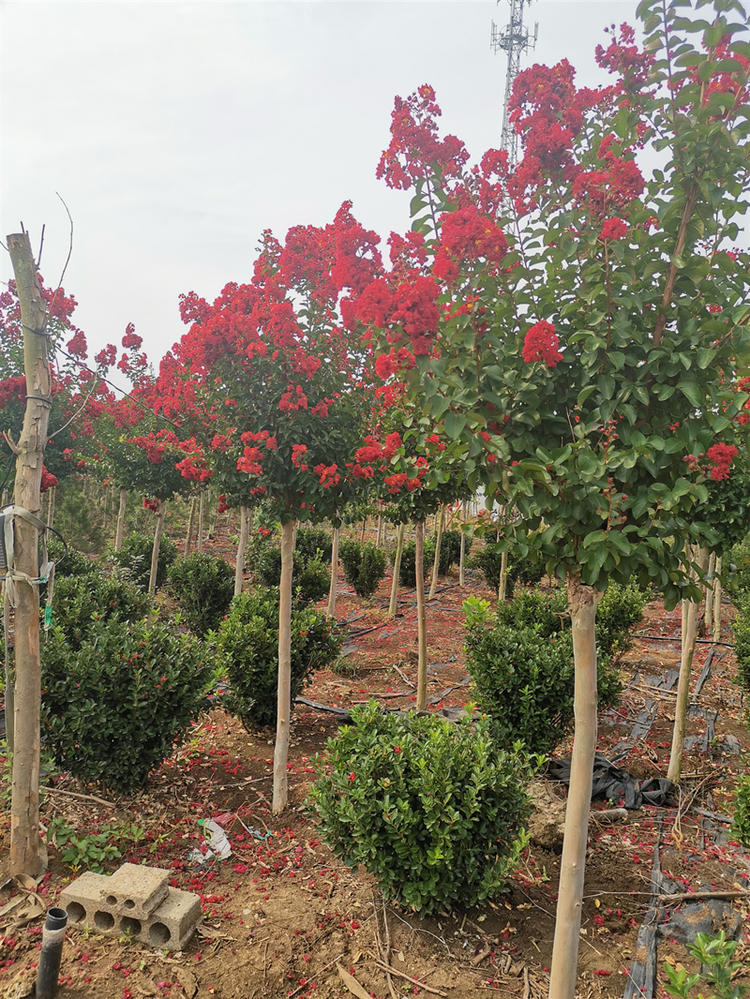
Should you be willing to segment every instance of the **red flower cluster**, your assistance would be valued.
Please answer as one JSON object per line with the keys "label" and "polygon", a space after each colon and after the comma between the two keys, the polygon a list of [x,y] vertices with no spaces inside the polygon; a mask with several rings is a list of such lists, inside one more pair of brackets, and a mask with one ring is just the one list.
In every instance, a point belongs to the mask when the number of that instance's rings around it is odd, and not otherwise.
{"label": "red flower cluster", "polygon": [[282,394],[279,403],[279,411],[284,412],[295,411],[308,408],[308,400],[300,384],[295,386],[289,385],[287,391]]}
{"label": "red flower cluster", "polygon": [[452,258],[462,261],[473,261],[483,257],[488,263],[499,263],[507,253],[507,241],[504,234],[492,219],[480,213],[474,205],[469,205],[452,212],[442,214],[440,218],[441,228],[441,246]]}
{"label": "red flower cluster", "polygon": [[542,360],[549,368],[554,368],[564,356],[558,351],[559,341],[554,325],[546,321],[540,321],[535,324],[527,331],[524,341],[522,355],[524,362],[531,363]]}
{"label": "red flower cluster", "polygon": [[731,464],[733,460],[738,454],[738,450],[735,446],[718,443],[708,449],[705,456],[709,459],[710,465],[708,474],[712,480],[719,481],[729,478]]}
{"label": "red flower cluster", "polygon": [[391,118],[391,141],[381,157],[376,172],[377,178],[384,178],[389,187],[407,190],[418,180],[432,176],[435,169],[443,180],[459,176],[468,158],[468,154],[462,142],[451,134],[439,140],[436,120],[442,113],[436,101],[434,89],[426,83],[406,99],[396,97]]}
{"label": "red flower cluster", "polygon": [[619,218],[611,218],[604,221],[600,234],[600,238],[604,240],[618,239],[623,238],[627,235],[628,229],[628,224],[623,220]]}
{"label": "red flower cluster", "polygon": [[57,485],[59,481],[57,477],[52,473],[43,465],[42,469],[40,491],[43,493]]}
{"label": "red flower cluster", "polygon": [[308,450],[307,446],[304,444],[296,444],[292,446],[291,461],[294,466],[301,470],[307,470],[309,466],[304,461],[304,457]]}

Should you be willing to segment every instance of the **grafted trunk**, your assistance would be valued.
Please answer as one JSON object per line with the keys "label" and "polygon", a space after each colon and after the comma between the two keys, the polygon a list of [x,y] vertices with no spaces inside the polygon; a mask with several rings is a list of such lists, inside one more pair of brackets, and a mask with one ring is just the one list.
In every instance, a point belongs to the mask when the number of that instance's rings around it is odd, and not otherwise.
{"label": "grafted trunk", "polygon": [[127,496],[127,490],[121,488],[119,492],[119,504],[114,546],[115,551],[119,551],[121,547],[124,538],[126,514]]}
{"label": "grafted trunk", "polygon": [[[678,784],[681,776],[681,767],[689,701],[690,685],[697,633],[699,601],[682,601],[684,617],[682,633],[682,645],[680,671],[678,683],[672,743],[667,778]],[[704,548],[697,553],[697,559],[701,572],[705,572],[708,555]]]}
{"label": "grafted trunk", "polygon": [[388,613],[388,617],[392,619],[396,617],[399,586],[400,567],[402,558],[405,524],[398,524],[397,535],[397,543],[393,568],[393,575]]}
{"label": "grafted trunk", "polygon": [[291,521],[282,524],[281,549],[281,569],[279,615],[277,711],[277,723],[273,771],[273,788],[272,811],[276,815],[286,807],[288,796],[288,786],[287,765],[290,729],[291,701],[291,617],[293,562],[293,557],[295,538],[295,523]]}
{"label": "grafted trunk", "polygon": [[[15,614],[15,689],[9,875],[26,875],[36,878],[47,868],[47,856],[39,825],[40,730],[41,670],[40,660],[38,531],[35,524],[17,516],[14,520],[13,579]],[[27,396],[23,424],[17,450],[14,503],[38,517],[41,513],[41,479],[51,403],[51,379],[45,328],[46,315],[28,233],[8,235],[7,244],[14,272],[23,328],[25,380]]]}
{"label": "grafted trunk", "polygon": [[250,516],[250,512],[247,506],[240,506],[240,531],[236,559],[234,590],[234,596],[241,594],[243,586],[247,545],[249,536]]}
{"label": "grafted trunk", "polygon": [[569,611],[571,616],[575,669],[575,692],[574,697],[575,729],[567,804],[550,978],[549,999],[574,999],[576,990],[578,955],[590,807],[597,733],[597,669],[595,631],[596,608],[601,594],[571,575],[568,580]]}
{"label": "grafted trunk", "polygon": [[440,555],[445,522],[445,514],[444,509],[441,509],[437,526],[437,530],[435,544],[435,551],[433,563],[431,582],[428,599],[433,599],[436,593],[438,580]]}
{"label": "grafted trunk", "polygon": [[327,616],[331,618],[335,618],[336,608],[339,556],[340,527],[334,527],[332,537],[331,572],[331,578],[329,590],[329,597],[327,609]]}
{"label": "grafted trunk", "polygon": [[416,538],[415,567],[417,606],[418,650],[417,697],[416,704],[417,710],[426,710],[427,679],[427,653],[426,614],[424,580],[424,534],[425,524],[424,520],[418,520],[416,524]]}
{"label": "grafted trunk", "polygon": [[158,571],[158,564],[161,540],[163,532],[166,515],[166,501],[159,501],[157,511],[157,518],[154,533],[154,537],[148,589],[149,594],[155,594]]}

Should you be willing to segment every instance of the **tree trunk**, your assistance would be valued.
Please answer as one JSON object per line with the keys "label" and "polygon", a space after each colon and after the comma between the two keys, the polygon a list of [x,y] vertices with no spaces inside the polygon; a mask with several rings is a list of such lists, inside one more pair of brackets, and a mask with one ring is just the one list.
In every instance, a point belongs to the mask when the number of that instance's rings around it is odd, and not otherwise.
{"label": "tree trunk", "polygon": [[184,554],[185,556],[189,555],[192,547],[192,537],[194,528],[197,500],[197,496],[193,495],[191,499],[189,513],[184,549]]}
{"label": "tree trunk", "polygon": [[498,602],[504,602],[506,598],[507,584],[507,551],[504,550],[501,554],[501,561],[499,582],[498,591]]}
{"label": "tree trunk", "polygon": [[157,519],[154,533],[154,537],[148,589],[148,593],[154,595],[156,588],[158,569],[158,563],[160,548],[162,534],[166,517],[166,501],[159,501],[157,512]]}
{"label": "tree trunk", "polygon": [[295,538],[295,525],[293,520],[282,524],[280,597],[279,614],[277,728],[274,755],[272,812],[277,815],[286,807],[288,794],[287,764],[290,729],[291,701],[291,616],[293,561]]}
{"label": "tree trunk", "polygon": [[440,553],[445,521],[445,511],[441,509],[437,527],[435,543],[435,551],[433,563],[431,582],[428,599],[433,599],[436,593],[438,580]]}
{"label": "tree trunk", "polygon": [[465,589],[465,551],[466,547],[465,524],[467,517],[467,505],[465,501],[462,505],[462,517],[460,545],[459,568],[459,588]]}
{"label": "tree trunk", "polygon": [[199,553],[203,551],[204,537],[205,503],[205,488],[200,491],[199,501],[198,522],[198,528],[196,545],[196,549]]}
{"label": "tree trunk", "polygon": [[[697,633],[699,601],[683,601],[683,608],[687,605],[687,612],[684,616],[683,636],[680,671],[678,683],[672,743],[667,775],[668,779],[676,783],[680,782],[682,757],[689,702],[690,685]],[[698,552],[697,558],[701,571],[705,571],[708,555],[704,548]]]}
{"label": "tree trunk", "polygon": [[364,544],[366,535],[367,523],[367,519],[365,516],[362,523],[361,544]]}
{"label": "tree trunk", "polygon": [[248,507],[244,505],[240,507],[240,531],[236,559],[234,590],[234,596],[241,594],[243,586],[245,565],[246,552],[249,534],[250,518],[250,512]]}
{"label": "tree trunk", "polygon": [[567,802],[559,888],[550,975],[549,999],[574,999],[576,989],[578,954],[593,769],[597,732],[597,671],[595,629],[596,608],[602,593],[569,575],[568,584],[569,609],[571,614],[575,669],[575,730],[571,765],[570,784]]}
{"label": "tree trunk", "polygon": [[3,605],[4,656],[5,692],[4,696],[6,729],[6,740],[8,752],[12,755],[14,748],[14,706],[15,670],[11,664],[10,651],[10,602],[4,583],[2,587]]}
{"label": "tree trunk", "polygon": [[339,556],[340,528],[334,526],[332,537],[331,576],[329,591],[329,597],[327,609],[327,616],[331,618],[335,618],[336,609],[337,587],[338,578]]}
{"label": "tree trunk", "polygon": [[714,607],[713,594],[713,582],[715,577],[716,567],[716,552],[711,552],[708,565],[707,578],[707,584],[704,590],[705,611],[704,612],[704,633],[709,635],[712,631],[713,625],[713,611]]}
{"label": "tree trunk", "polygon": [[[39,829],[40,722],[41,681],[38,583],[28,581],[38,579],[38,531],[32,523],[19,517],[14,522],[14,572],[20,574],[13,579],[15,614],[15,664],[14,751],[13,755],[9,875],[26,875],[36,878],[47,868],[47,854]],[[37,516],[41,513],[41,479],[51,403],[51,381],[45,332],[46,311],[42,298],[28,234],[9,234],[7,243],[14,271],[24,333],[24,367],[27,397],[23,425],[17,452],[14,503]]]}
{"label": "tree trunk", "polygon": [[122,545],[125,531],[126,510],[127,500],[127,490],[121,488],[119,494],[119,505],[114,546],[115,551],[119,551]]}
{"label": "tree trunk", "polygon": [[56,495],[56,487],[52,486],[49,491],[46,523],[48,528],[52,528],[54,525],[55,503]]}
{"label": "tree trunk", "polygon": [[218,501],[214,509],[214,514],[208,534],[209,539],[213,540],[216,535],[219,516]]}
{"label": "tree trunk", "polygon": [[393,568],[393,575],[390,598],[388,613],[388,617],[392,619],[395,618],[397,611],[397,601],[398,597],[400,569],[402,556],[405,524],[401,523],[397,529],[397,543]]}
{"label": "tree trunk", "polygon": [[382,547],[383,542],[382,538],[384,521],[382,514],[378,514],[377,525],[376,547],[379,549]]}
{"label": "tree trunk", "polygon": [[417,697],[416,704],[417,710],[426,710],[427,680],[427,656],[426,615],[424,581],[424,543],[425,521],[420,519],[416,524],[416,540],[415,567],[417,606],[418,646]]}
{"label": "tree trunk", "polygon": [[713,633],[712,638],[715,643],[721,641],[721,608],[722,586],[720,577],[721,569],[721,559],[717,557],[715,565],[715,572],[713,584]]}

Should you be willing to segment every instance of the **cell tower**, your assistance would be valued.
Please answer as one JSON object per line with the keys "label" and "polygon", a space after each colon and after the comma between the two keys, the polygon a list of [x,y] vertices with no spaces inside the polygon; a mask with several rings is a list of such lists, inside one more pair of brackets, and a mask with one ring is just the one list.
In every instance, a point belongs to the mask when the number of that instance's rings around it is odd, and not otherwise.
{"label": "cell tower", "polygon": [[494,54],[501,50],[506,52],[508,58],[503,109],[501,147],[507,151],[510,165],[515,167],[518,151],[518,138],[509,119],[509,106],[513,84],[520,70],[521,55],[534,48],[538,37],[538,21],[535,25],[533,36],[524,27],[524,6],[532,0],[508,0],[510,7],[510,21],[503,29],[499,28],[493,20],[491,30],[491,47]]}

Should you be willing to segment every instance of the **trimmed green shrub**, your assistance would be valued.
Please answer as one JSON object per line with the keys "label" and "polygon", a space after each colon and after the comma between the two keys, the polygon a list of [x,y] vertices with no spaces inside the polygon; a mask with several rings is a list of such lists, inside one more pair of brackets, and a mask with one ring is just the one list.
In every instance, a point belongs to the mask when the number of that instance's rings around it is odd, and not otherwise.
{"label": "trimmed green shrub", "polygon": [[59,627],[72,649],[78,650],[86,640],[97,622],[116,621],[123,623],[132,623],[145,617],[153,607],[151,598],[132,583],[117,577],[109,577],[97,572],[86,575],[57,578],[53,590],[53,623]]}
{"label": "trimmed green shrub", "polygon": [[618,658],[632,646],[631,631],[641,621],[648,597],[646,593],[632,582],[624,586],[611,582],[601,599],[596,611],[596,632],[597,646],[600,653]]}
{"label": "trimmed green shrub", "polygon": [[734,810],[732,826],[732,834],[745,848],[750,848],[750,773],[745,773],[739,778],[734,797]]}
{"label": "trimmed green shrub", "polygon": [[364,598],[371,597],[376,591],[386,572],[386,557],[385,552],[379,549],[371,542],[367,542],[363,545],[353,539],[348,539],[341,542],[339,552],[346,580],[354,589],[357,595]]}
{"label": "trimmed green shrub", "polygon": [[485,719],[452,722],[433,716],[384,714],[373,701],[352,711],[353,722],[327,743],[327,757],[316,759],[318,777],[311,790],[310,808],[319,821],[321,837],[349,867],[364,866],[377,880],[384,895],[424,914],[476,905],[502,891],[526,841],[520,832],[531,808],[524,789],[536,765],[516,746],[506,752],[497,749]]}
{"label": "trimmed green shrub", "polygon": [[295,542],[295,556],[301,556],[305,561],[318,560],[330,564],[332,553],[332,539],[330,534],[323,528],[308,527],[310,528],[297,528]]}
{"label": "trimmed green shrub", "polygon": [[66,548],[58,539],[53,536],[49,538],[48,551],[49,558],[55,562],[55,580],[59,581],[63,577],[85,577],[102,572],[101,568],[95,561],[83,553],[70,546]]}
{"label": "trimmed green shrub", "polygon": [[143,784],[151,770],[159,765],[172,751],[174,741],[183,737],[202,709],[213,678],[199,642],[191,636],[177,634],[161,622],[135,621],[124,628],[117,618],[95,622],[78,650],[72,648],[61,628],[52,629],[44,649],[42,675],[42,727],[58,767],[85,781],[99,781],[116,791],[128,791]]}
{"label": "trimmed green shrub", "polygon": [[[328,565],[317,558],[310,558],[294,550],[293,587],[296,601],[304,604],[318,601],[328,593],[330,585],[330,573]],[[267,588],[279,587],[281,575],[281,548],[268,544],[260,553],[256,566],[256,571],[259,579]]]}
{"label": "trimmed green shrub", "polygon": [[[481,570],[489,587],[497,594],[500,582],[502,553],[493,546],[487,545],[475,554],[472,559],[473,565]],[[506,578],[506,598],[510,599],[513,595],[514,587],[514,580],[508,570]]]}
{"label": "trimmed green shrub", "polygon": [[234,595],[234,571],[227,561],[201,552],[195,552],[185,557],[180,557],[170,568],[168,574],[170,591],[175,597],[190,629],[200,636],[216,628],[227,611]]}
{"label": "trimmed green shrub", "polygon": [[[225,703],[228,710],[238,716],[246,726],[269,726],[275,723],[277,714],[278,635],[279,602],[278,589],[255,594],[247,593],[235,598],[230,612],[222,622],[216,635],[220,664],[228,675],[230,687]],[[334,662],[341,651],[342,642],[337,626],[322,614],[309,607],[293,609],[291,632],[291,703],[312,677],[313,672]]]}
{"label": "trimmed green shrub", "polygon": [[667,980],[664,984],[664,991],[674,999],[690,999],[697,994],[697,999],[707,996],[711,999],[742,999],[747,990],[742,984],[736,981],[738,974],[746,968],[745,962],[733,960],[740,941],[728,939],[723,929],[715,936],[698,932],[693,943],[688,944],[687,951],[699,964],[699,971],[690,974],[681,963],[674,966],[665,961],[664,970]]}
{"label": "trimmed green shrub", "polygon": [[539,590],[523,590],[511,601],[497,605],[496,620],[500,624],[519,629],[535,628],[542,637],[547,637],[559,632],[570,623],[567,607],[567,596],[565,590],[561,588],[548,595]]}
{"label": "trimmed green shrub", "polygon": [[750,598],[750,534],[744,540],[734,545],[722,559],[722,576],[726,581],[726,588],[735,603],[745,597]]}
{"label": "trimmed green shrub", "polygon": [[[125,538],[120,549],[111,553],[111,559],[120,569],[122,575],[144,591],[148,589],[153,546],[153,537],[147,533],[134,532]],[[160,588],[166,580],[168,569],[177,558],[177,545],[164,533],[160,542],[160,548],[157,566],[156,587]]]}
{"label": "trimmed green shrub", "polygon": [[[523,627],[513,622],[499,623],[488,630],[479,619],[467,631],[467,667],[473,679],[479,706],[490,717],[493,734],[500,745],[508,746],[520,738],[531,752],[550,753],[571,729],[574,716],[574,672],[572,634],[570,630],[545,630],[551,622],[549,618],[539,626]],[[602,706],[617,704],[621,690],[620,678],[608,657],[600,655],[598,665],[598,698]]]}
{"label": "trimmed green shrub", "polygon": [[[443,533],[441,545],[441,552],[439,562],[439,575],[447,575],[453,565],[458,565],[460,561],[461,532],[458,530],[447,530]],[[468,559],[471,549],[472,543],[472,539],[467,533],[465,541],[465,559]]]}
{"label": "trimmed green shrub", "polygon": [[[403,545],[399,574],[399,581],[402,587],[416,588],[416,541],[411,541]],[[425,579],[429,576],[433,563],[435,550],[434,538],[425,538],[423,558]],[[395,550],[391,556],[395,559]]]}

